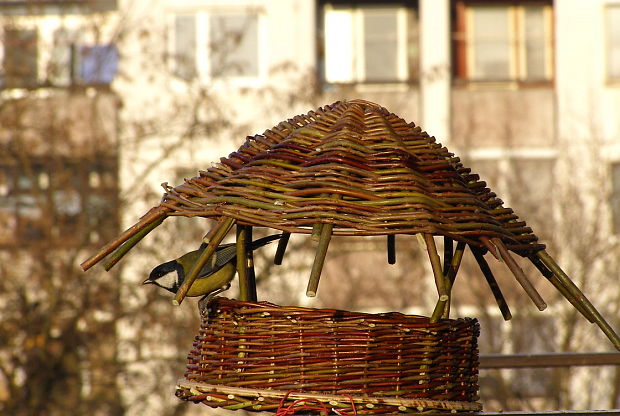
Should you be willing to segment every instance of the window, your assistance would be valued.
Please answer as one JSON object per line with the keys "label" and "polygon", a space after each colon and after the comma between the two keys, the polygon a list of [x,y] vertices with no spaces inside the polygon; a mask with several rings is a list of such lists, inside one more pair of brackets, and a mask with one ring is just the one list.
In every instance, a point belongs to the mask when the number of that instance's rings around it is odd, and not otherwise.
{"label": "window", "polygon": [[609,5],[606,10],[607,43],[607,70],[609,79],[620,80],[620,5]]}
{"label": "window", "polygon": [[612,218],[612,222],[613,232],[616,234],[620,234],[620,162],[611,164],[611,190],[610,201]]}
{"label": "window", "polygon": [[247,79],[255,79],[261,75],[260,54],[260,33],[259,29],[260,19],[258,13],[245,11],[235,12],[215,12],[199,11],[191,14],[178,14],[174,16],[173,29],[174,33],[173,40],[174,71],[177,76],[186,80],[191,80],[195,78],[206,79],[220,79],[224,78]]}
{"label": "window", "polygon": [[417,62],[418,58],[417,47],[417,12],[413,5],[408,2],[403,3],[359,6],[327,4],[324,9],[324,60],[325,80],[329,83],[386,82],[401,82],[417,78]]}
{"label": "window", "polygon": [[90,46],[82,45],[78,45],[73,48],[73,82],[79,84],[108,84],[112,82],[116,74],[118,65],[118,54],[116,46],[107,44],[109,45],[94,45]]}
{"label": "window", "polygon": [[507,81],[538,82],[551,80],[553,63],[552,50],[552,6],[537,2],[508,5],[501,1],[483,4],[461,0],[456,3],[455,41],[456,57],[455,71],[458,78],[474,81]]}
{"label": "window", "polygon": [[90,237],[90,243],[99,243],[112,237],[117,230],[117,194],[116,161],[111,158],[101,157],[98,161],[43,158],[31,158],[24,164],[0,164],[0,246],[33,244],[52,241],[62,245],[82,244],[84,235]]}
{"label": "window", "polygon": [[[52,45],[46,58],[39,66],[38,47],[38,37],[36,29],[17,28],[5,28],[2,35],[2,73],[1,83],[3,87],[8,88],[36,87],[40,84],[48,84],[56,86],[67,86],[73,84],[108,84],[112,82],[117,73],[118,61],[118,53],[116,47],[110,44],[88,45],[82,43],[78,29],[70,30],[61,27],[54,32]],[[43,73],[38,73],[41,68]]]}
{"label": "window", "polygon": [[244,14],[210,14],[209,19],[209,48],[211,53],[210,66],[210,76],[215,77],[258,77],[258,20],[256,15]]}
{"label": "window", "polygon": [[36,85],[37,81],[37,65],[38,61],[37,52],[37,31],[33,29],[4,28],[2,41],[4,52],[2,62],[2,86],[7,87],[26,87]]}

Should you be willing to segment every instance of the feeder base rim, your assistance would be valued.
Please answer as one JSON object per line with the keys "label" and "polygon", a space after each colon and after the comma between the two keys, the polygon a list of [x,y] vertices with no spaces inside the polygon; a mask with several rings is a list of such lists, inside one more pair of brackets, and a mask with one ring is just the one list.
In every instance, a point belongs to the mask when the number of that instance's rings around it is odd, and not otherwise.
{"label": "feeder base rim", "polygon": [[476,412],[482,410],[482,405],[477,402],[449,401],[426,399],[393,398],[385,397],[377,397],[353,395],[334,395],[265,389],[251,389],[187,381],[186,379],[179,379],[177,383],[177,390],[184,389],[190,390],[194,395],[213,393],[218,393],[236,396],[255,398],[264,397],[264,398],[279,399],[286,397],[291,400],[316,399],[326,403],[331,401],[342,402],[350,402],[349,396],[356,404],[388,405],[397,407],[433,409],[440,409],[460,411]]}

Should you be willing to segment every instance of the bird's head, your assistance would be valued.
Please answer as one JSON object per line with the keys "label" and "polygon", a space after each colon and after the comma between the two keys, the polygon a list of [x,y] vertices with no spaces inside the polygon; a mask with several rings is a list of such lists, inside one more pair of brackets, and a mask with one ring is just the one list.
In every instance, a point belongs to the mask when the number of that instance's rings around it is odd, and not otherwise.
{"label": "bird's head", "polygon": [[[143,281],[143,284],[153,284],[171,292],[176,293],[182,283],[182,268],[176,260],[172,260],[159,265],[152,270],[148,278]],[[181,273],[178,273],[180,269]]]}

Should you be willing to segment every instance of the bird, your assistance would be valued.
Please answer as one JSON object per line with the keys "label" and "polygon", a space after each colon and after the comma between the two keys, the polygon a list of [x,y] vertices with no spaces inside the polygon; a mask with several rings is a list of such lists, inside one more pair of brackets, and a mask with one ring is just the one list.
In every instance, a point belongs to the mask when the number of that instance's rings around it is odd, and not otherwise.
{"label": "bird", "polygon": [[[201,296],[205,297],[227,289],[236,272],[236,243],[219,245],[208,262],[203,266],[196,279],[187,292],[187,296],[194,297]],[[142,284],[153,284],[175,294],[183,283],[186,275],[208,245],[203,242],[199,248],[182,255],[178,258],[168,261],[157,266],[151,271],[148,278],[144,280]],[[254,240],[249,247],[252,251],[282,237],[281,233]]]}

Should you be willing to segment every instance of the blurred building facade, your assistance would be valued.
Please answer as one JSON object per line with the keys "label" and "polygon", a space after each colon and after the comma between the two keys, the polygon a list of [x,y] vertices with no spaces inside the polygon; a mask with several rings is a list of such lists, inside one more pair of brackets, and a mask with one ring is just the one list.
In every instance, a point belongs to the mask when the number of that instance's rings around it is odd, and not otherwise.
{"label": "blurred building facade", "polygon": [[[76,226],[90,220],[86,242],[93,246],[107,242],[118,229],[131,225],[162,193],[152,186],[167,181],[175,185],[241,145],[246,135],[258,134],[282,120],[336,100],[360,98],[379,103],[406,120],[415,122],[455,153],[476,172],[544,238],[557,243],[579,240],[588,248],[618,247],[620,230],[620,36],[620,0],[555,0],[404,0],[398,1],[344,0],[120,0],[114,1],[0,0],[1,31],[0,114],[0,246],[12,247],[49,237],[65,245],[85,230]],[[604,256],[583,259],[578,252],[582,247],[566,243],[566,249],[555,247],[569,268],[586,276],[606,274],[610,266]],[[614,325],[618,329],[617,291],[605,291],[605,282],[585,278]],[[123,272],[127,292],[135,291],[135,275],[141,276],[160,258],[151,253],[138,260],[128,259]],[[557,339],[532,342],[542,349],[574,349],[568,334],[568,342]],[[576,219],[590,225],[559,232],[555,226]],[[608,408],[596,394],[586,402],[575,401],[575,406],[599,405]],[[124,324],[122,339],[135,336],[137,323]],[[583,349],[607,349],[596,341],[584,344]],[[515,325],[502,338],[528,331]],[[518,351],[519,345],[497,347],[503,352]],[[127,356],[140,355],[129,346],[121,352]],[[180,255],[188,245],[171,244]],[[28,169],[21,165],[25,154],[30,162]],[[197,227],[187,226],[182,233],[196,232]],[[43,195],[45,206],[33,201]],[[84,237],[72,244],[84,245]]]}

